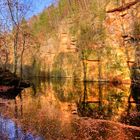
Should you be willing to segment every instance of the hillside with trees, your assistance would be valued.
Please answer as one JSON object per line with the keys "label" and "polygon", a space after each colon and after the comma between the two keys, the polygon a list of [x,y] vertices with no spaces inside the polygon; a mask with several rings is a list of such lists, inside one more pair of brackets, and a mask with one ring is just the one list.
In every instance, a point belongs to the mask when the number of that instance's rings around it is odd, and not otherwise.
{"label": "hillside with trees", "polygon": [[97,80],[106,81],[116,79],[125,80],[126,82],[130,80],[130,73],[131,67],[135,61],[135,51],[139,46],[139,1],[123,1],[115,0],[117,1],[105,0],[98,1],[94,0],[92,1],[81,0],[77,1],[73,0],[60,0],[46,9],[39,15],[32,17],[28,22],[33,34],[37,37],[40,44],[39,51],[40,54],[38,59],[36,56],[35,64],[37,68],[35,70],[38,74],[42,72],[46,75],[50,77],[71,77],[76,80],[93,81],[99,81]]}
{"label": "hillside with trees", "polygon": [[[54,3],[47,8],[43,10],[43,12],[38,15],[32,17],[28,20],[25,20],[23,13],[26,8],[21,9],[23,10],[12,9],[14,5],[8,4],[8,7],[11,12],[11,22],[14,28],[10,34],[6,31],[2,31],[1,36],[1,54],[2,52],[1,64],[4,70],[7,66],[12,68],[14,73],[18,73],[25,76],[30,75],[35,76],[58,77],[70,77],[75,80],[94,81],[107,81],[115,79],[129,81],[130,77],[130,70],[135,60],[135,51],[139,44],[139,32],[140,28],[139,17],[139,0],[134,1],[128,0],[129,1],[113,0],[103,0],[99,1],[95,0],[61,0]],[[15,15],[18,11],[19,18],[17,20]],[[25,7],[23,5],[19,3],[20,7]]]}
{"label": "hillside with trees", "polygon": [[[38,1],[34,0],[0,0],[0,113],[0,139],[5,140],[18,140],[22,139],[41,140],[96,140],[134,140],[140,138],[140,54],[140,0],[52,0],[50,6],[48,1],[46,6],[43,10],[40,4],[44,4],[45,0]],[[36,16],[30,13],[34,8],[33,3],[37,3]],[[42,11],[38,14],[37,12],[40,7]]]}

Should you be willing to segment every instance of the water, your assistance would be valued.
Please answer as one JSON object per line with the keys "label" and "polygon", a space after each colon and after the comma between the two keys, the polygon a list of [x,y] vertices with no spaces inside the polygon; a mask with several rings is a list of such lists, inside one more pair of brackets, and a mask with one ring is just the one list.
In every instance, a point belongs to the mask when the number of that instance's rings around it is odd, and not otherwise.
{"label": "water", "polygon": [[19,127],[18,127],[16,122],[15,122],[10,119],[6,118],[1,115],[0,116],[0,139],[3,140],[7,140],[5,139],[12,140],[18,139],[23,140],[44,140],[43,137],[38,136],[34,136],[29,132],[24,131]]}
{"label": "water", "polygon": [[39,80],[35,80],[33,86],[22,91],[19,95],[12,99],[4,99],[0,98],[0,139],[5,140],[5,139],[12,140],[20,139],[31,140],[68,140],[101,139],[105,139],[107,140],[112,138],[120,140],[123,139],[135,139],[140,137],[140,110],[139,103],[140,97],[139,93],[140,89],[133,86],[132,88],[130,85],[123,85],[115,87],[109,84],[101,83],[91,83],[73,82],[70,80],[57,80],[49,81]]}

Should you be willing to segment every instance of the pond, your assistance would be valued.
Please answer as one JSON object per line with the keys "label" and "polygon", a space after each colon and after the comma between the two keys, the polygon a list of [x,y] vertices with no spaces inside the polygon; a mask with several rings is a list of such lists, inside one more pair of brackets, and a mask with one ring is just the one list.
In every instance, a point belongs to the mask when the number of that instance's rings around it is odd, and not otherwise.
{"label": "pond", "polygon": [[110,140],[114,139],[119,140],[127,140],[140,139],[140,97],[139,93],[140,89],[135,86],[125,85],[117,86],[113,86],[108,83],[88,82],[90,83],[76,82],[72,82],[71,79],[57,80],[53,80],[49,81],[42,79],[37,78],[33,80],[33,86],[25,89],[14,98],[12,99],[6,99],[0,98],[0,139],[5,140],[87,140]]}

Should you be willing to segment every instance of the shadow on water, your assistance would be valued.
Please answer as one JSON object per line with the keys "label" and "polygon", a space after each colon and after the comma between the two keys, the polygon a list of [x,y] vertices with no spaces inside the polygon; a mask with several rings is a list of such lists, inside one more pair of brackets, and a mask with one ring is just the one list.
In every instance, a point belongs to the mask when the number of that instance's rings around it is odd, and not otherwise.
{"label": "shadow on water", "polygon": [[[136,103],[137,111],[140,112],[140,85],[136,84],[132,84],[131,87],[131,95],[135,103]],[[130,103],[131,103],[131,102],[130,101]]]}

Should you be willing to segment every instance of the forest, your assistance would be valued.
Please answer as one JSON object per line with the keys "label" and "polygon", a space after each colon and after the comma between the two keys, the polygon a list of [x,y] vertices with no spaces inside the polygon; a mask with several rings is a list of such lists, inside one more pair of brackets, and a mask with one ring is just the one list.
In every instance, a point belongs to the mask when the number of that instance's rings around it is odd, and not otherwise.
{"label": "forest", "polygon": [[[51,4],[47,5],[39,13],[29,16],[29,13],[34,9],[33,5],[36,0],[0,0],[0,123],[0,139],[5,140],[12,139],[17,140],[22,138],[26,140],[31,137],[31,140],[37,139],[42,140],[48,139],[53,140],[77,140],[75,139],[84,140],[110,140],[114,139],[119,140],[135,140],[140,139],[140,47],[140,0],[52,0]],[[14,126],[11,133],[9,129],[11,120]],[[37,3],[39,8],[41,1]],[[6,118],[10,119],[5,122]],[[7,110],[4,109],[6,106]]]}

